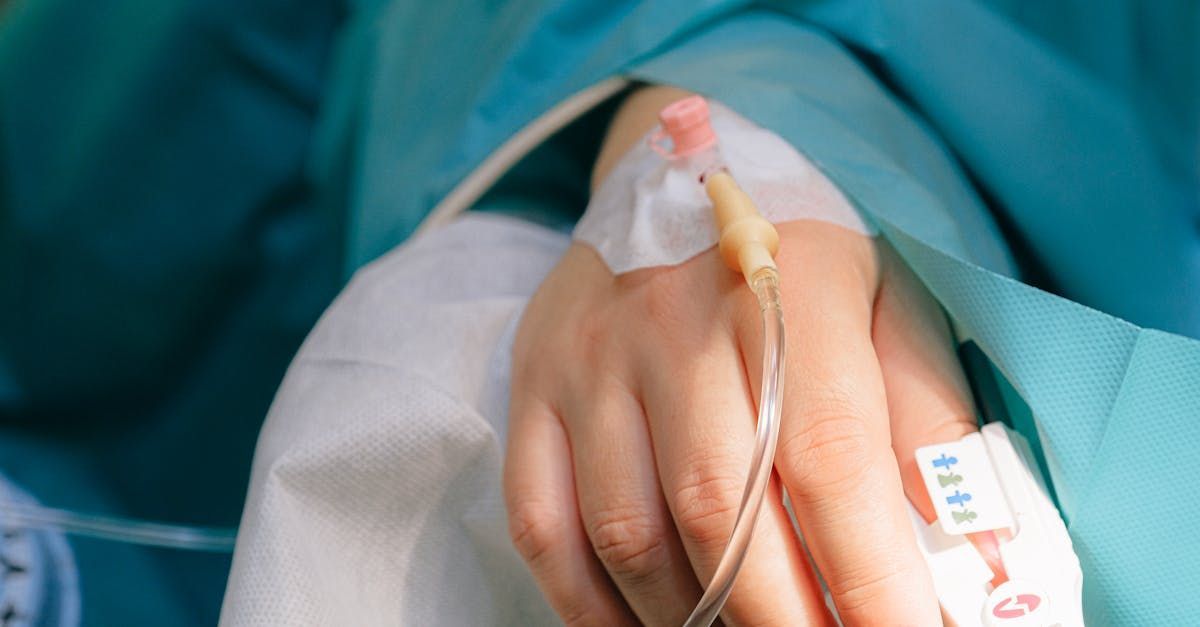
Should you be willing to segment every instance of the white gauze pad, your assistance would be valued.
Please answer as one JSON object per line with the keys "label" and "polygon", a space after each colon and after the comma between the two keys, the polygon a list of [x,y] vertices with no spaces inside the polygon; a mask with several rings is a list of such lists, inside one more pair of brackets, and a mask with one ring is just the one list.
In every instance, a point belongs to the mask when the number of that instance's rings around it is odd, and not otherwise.
{"label": "white gauze pad", "polygon": [[[649,133],[624,156],[595,191],[572,236],[597,250],[612,272],[619,274],[647,267],[679,264],[717,244],[717,233],[710,203],[698,179],[700,171],[694,159],[667,159],[649,146]],[[869,236],[877,234],[836,187],[786,141],[710,99],[711,124],[717,136],[720,154],[731,174],[754,201],[763,217],[774,224],[808,218],[829,223]]]}

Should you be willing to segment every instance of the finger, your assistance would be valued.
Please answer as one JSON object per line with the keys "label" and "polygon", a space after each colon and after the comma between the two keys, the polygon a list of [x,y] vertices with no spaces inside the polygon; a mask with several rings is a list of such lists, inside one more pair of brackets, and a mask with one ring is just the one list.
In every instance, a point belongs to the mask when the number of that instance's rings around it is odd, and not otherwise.
{"label": "finger", "polygon": [[886,399],[880,369],[871,341],[871,314],[876,285],[871,241],[834,226],[811,222],[780,225],[787,242],[780,256],[789,345],[780,443],[776,465],[791,498],[805,541],[845,624],[938,624],[940,614],[930,577],[914,541],[895,457],[891,450]]}
{"label": "finger", "polygon": [[[697,342],[705,345],[702,356],[683,350],[675,352],[693,357],[645,372],[644,403],[651,420],[651,436],[667,501],[690,561],[703,586],[709,584],[732,530],[747,476],[752,451],[755,414],[739,351],[728,330],[714,329]],[[744,562],[722,615],[729,624],[820,624],[828,617],[818,586],[782,504],[781,491],[776,483],[770,488]],[[663,363],[663,354],[654,361],[646,363]]]}
{"label": "finger", "polygon": [[677,625],[682,623],[700,596],[700,587],[692,572],[661,493],[647,426],[640,403],[617,379],[601,379],[588,403],[572,410],[587,417],[579,421],[566,420],[567,432],[573,453],[578,499],[584,527],[596,554],[634,612],[643,623],[654,625]]}
{"label": "finger", "polygon": [[594,555],[579,518],[567,439],[558,418],[546,406],[515,393],[512,406],[508,445],[504,473],[505,495],[512,541],[529,567],[543,594],[567,625],[619,625],[636,623]]}
{"label": "finger", "polygon": [[[876,304],[873,335],[883,374],[892,424],[893,449],[898,461],[906,495],[925,521],[932,524],[937,517],[915,459],[915,450],[924,446],[957,440],[978,428],[969,387],[953,350],[954,341],[947,321],[940,308],[916,277],[890,247],[883,247],[885,273]],[[966,534],[994,573],[993,585],[999,585],[1007,576],[995,532],[987,531]]]}
{"label": "finger", "polygon": [[977,428],[970,391],[953,349],[954,343],[948,324],[940,308],[908,268],[890,248],[886,247],[882,251],[885,273],[876,302],[872,336],[882,372],[891,424],[893,449],[899,465],[905,492],[910,501],[927,522],[932,522],[936,515],[914,457],[915,450],[924,446],[957,440]]}

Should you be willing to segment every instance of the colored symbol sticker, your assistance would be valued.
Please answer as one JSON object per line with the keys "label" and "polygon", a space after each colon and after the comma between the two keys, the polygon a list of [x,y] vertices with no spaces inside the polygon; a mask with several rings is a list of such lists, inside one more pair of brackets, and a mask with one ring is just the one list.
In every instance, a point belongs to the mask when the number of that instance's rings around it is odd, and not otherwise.
{"label": "colored symbol sticker", "polygon": [[932,465],[936,468],[942,468],[949,471],[950,466],[958,463],[957,457],[947,455],[943,453],[940,458],[932,460]]}
{"label": "colored symbol sticker", "polygon": [[957,485],[963,481],[963,477],[961,475],[950,472],[949,474],[938,474],[937,477],[940,486],[944,488],[947,487]]}
{"label": "colored symbol sticker", "polygon": [[946,501],[951,505],[958,505],[966,508],[965,504],[972,499],[970,492],[964,493],[956,489],[953,495],[946,497]]}
{"label": "colored symbol sticker", "polygon": [[969,523],[973,521],[978,517],[977,513],[968,509],[961,511],[952,511],[951,514],[956,524]]}

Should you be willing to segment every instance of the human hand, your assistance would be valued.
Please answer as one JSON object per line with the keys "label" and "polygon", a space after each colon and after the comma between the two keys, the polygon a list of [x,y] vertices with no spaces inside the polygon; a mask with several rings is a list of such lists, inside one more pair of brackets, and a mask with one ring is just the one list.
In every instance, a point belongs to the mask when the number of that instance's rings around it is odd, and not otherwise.
{"label": "human hand", "polygon": [[[678,266],[642,270],[615,277],[593,250],[577,242],[547,279],[527,307],[515,344],[505,490],[514,542],[552,605],[568,624],[681,624],[714,571],[733,526],[752,448],[761,352],[760,316],[753,295],[711,250]],[[829,620],[804,545],[830,588],[846,624],[937,624],[941,619],[930,578],[915,544],[904,502],[906,494],[928,521],[934,517],[912,455],[922,445],[957,439],[975,427],[970,399],[941,310],[893,252],[865,236],[822,222],[798,221],[780,225],[780,270],[789,349],[777,470],[747,557],[722,616],[732,624],[810,624]],[[788,490],[805,544],[801,544],[783,507],[782,488]]]}

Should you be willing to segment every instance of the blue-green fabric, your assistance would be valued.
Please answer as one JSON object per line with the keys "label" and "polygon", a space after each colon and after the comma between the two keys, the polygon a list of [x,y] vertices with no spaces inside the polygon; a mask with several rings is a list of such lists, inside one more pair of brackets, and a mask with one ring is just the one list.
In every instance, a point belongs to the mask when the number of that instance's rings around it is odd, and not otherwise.
{"label": "blue-green fabric", "polygon": [[881,65],[881,73],[915,107],[955,153],[1010,223],[1031,263],[1045,273],[1040,283],[1075,300],[1141,325],[1200,338],[1200,298],[1186,298],[1200,283],[1200,35],[1200,5],[1186,0],[1153,2],[1060,0],[1053,2],[940,2],[919,0],[898,2],[819,2],[807,15]]}
{"label": "blue-green fabric", "polygon": [[[400,242],[428,210],[503,140],[568,94],[613,74],[674,84],[713,96],[784,136],[808,156],[871,216],[948,311],[965,340],[973,340],[1006,379],[1014,422],[1039,443],[1085,570],[1085,615],[1095,624],[1181,624],[1200,614],[1200,600],[1189,592],[1200,583],[1200,545],[1178,539],[1179,525],[1200,515],[1190,478],[1200,467],[1200,344],[1184,336],[1200,337],[1200,235],[1198,228],[1197,39],[1200,29],[1195,5],[1183,3],[1070,3],[1033,7],[1016,2],[832,1],[772,4],[764,11],[733,2],[606,5],[515,3],[489,10],[391,3],[363,13],[354,25],[357,44],[343,48],[338,81],[367,104],[328,121],[326,144],[344,146],[359,165],[343,183],[352,217],[346,243],[351,268]],[[490,55],[469,57],[454,41],[480,42]],[[435,44],[400,56],[398,49],[418,40]],[[1059,297],[1017,281],[1018,275],[1056,292]]]}
{"label": "blue-green fabric", "polygon": [[[1188,1],[934,2],[927,0],[826,0],[768,3],[775,21],[808,24],[841,42],[840,58],[863,62],[895,105],[916,114],[921,133],[940,137],[980,194],[991,201],[1030,278],[1052,291],[1140,325],[1200,337],[1200,298],[1180,298],[1200,281],[1200,40],[1200,6]],[[428,4],[396,1],[365,3],[348,25],[331,88],[338,98],[323,121],[316,159],[318,177],[340,190],[351,215],[346,241],[348,268],[358,267],[403,239],[440,197],[503,140],[564,97],[679,42],[706,25],[728,19],[751,3],[736,1],[625,3],[546,2],[527,0],[482,9],[473,3]],[[795,72],[762,76],[752,87],[769,92],[781,86],[824,94],[830,107],[853,106],[867,96],[863,80],[807,81]],[[907,151],[901,163],[927,162],[933,150],[914,148],[880,119],[867,143]],[[422,180],[398,176],[398,172],[429,172]],[[771,57],[771,49],[760,45],[756,57]]]}
{"label": "blue-green fabric", "polygon": [[[66,0],[14,1],[0,7],[0,471],[50,506],[184,523],[234,527],[240,516],[256,433],[288,361],[339,285],[337,216],[322,214],[304,170],[341,8],[335,1],[295,3],[262,0],[73,2]],[[215,623],[230,556],[158,550],[73,538],[86,625],[182,625]]]}

